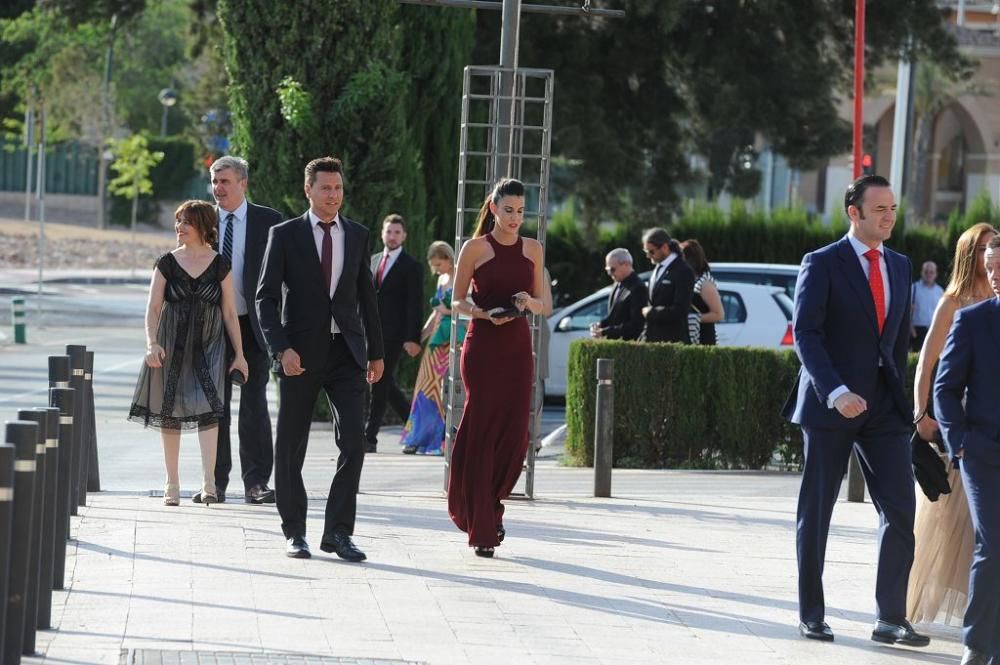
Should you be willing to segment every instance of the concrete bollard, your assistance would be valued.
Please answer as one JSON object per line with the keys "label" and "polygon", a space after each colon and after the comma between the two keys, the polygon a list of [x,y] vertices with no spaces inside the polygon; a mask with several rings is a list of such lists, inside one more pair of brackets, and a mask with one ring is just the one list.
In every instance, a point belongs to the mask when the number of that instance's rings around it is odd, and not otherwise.
{"label": "concrete bollard", "polygon": [[613,386],[614,360],[599,358],[597,362],[597,379],[594,454],[594,497],[611,497],[613,457],[613,411],[614,393]]}
{"label": "concrete bollard", "polygon": [[84,409],[85,399],[85,346],[79,345],[66,345],[66,351],[70,359],[71,377],[69,386],[75,390],[74,399],[74,421],[72,451],[72,469],[70,491],[70,499],[71,515],[77,515],[78,511],[80,492],[81,471],[83,455],[85,451],[83,437],[86,426],[86,421]]}
{"label": "concrete bollard", "polygon": [[7,611],[4,639],[2,645],[2,661],[4,665],[19,665],[22,653],[24,631],[26,623],[25,605],[28,582],[29,561],[33,555],[30,548],[30,535],[34,508],[33,504],[38,424],[32,421],[7,421],[5,428],[5,441],[15,446],[13,511],[12,534],[22,534],[26,537],[11,538],[10,570],[8,590],[6,599]]}
{"label": "concrete bollard", "polygon": [[52,598],[54,571],[54,559],[56,544],[56,520],[58,489],[59,425],[59,409],[54,407],[40,407],[35,410],[46,415],[46,443],[44,493],[42,507],[44,518],[42,525],[38,605],[38,615],[37,629],[44,630],[51,628]]}
{"label": "concrete bollard", "polygon": [[865,480],[861,469],[857,451],[855,449],[851,454],[848,469],[848,502],[864,502],[865,498]]}
{"label": "concrete bollard", "polygon": [[71,371],[69,355],[54,355],[48,357],[48,376],[50,388],[68,388],[70,385]]}
{"label": "concrete bollard", "polygon": [[35,464],[32,519],[29,532],[23,532],[30,541],[30,558],[28,564],[23,632],[22,655],[30,655],[35,652],[42,550],[41,546],[43,529],[46,518],[44,508],[47,425],[47,413],[36,410],[18,410],[18,420],[36,422],[38,426],[36,430]]}
{"label": "concrete bollard", "polygon": [[59,590],[64,588],[67,541],[70,535],[70,515],[73,430],[73,422],[75,391],[71,388],[50,388],[49,403],[59,409],[59,450],[57,474],[57,487],[54,531],[53,588]]}
{"label": "concrete bollard", "polygon": [[12,300],[12,316],[14,332],[14,339],[15,343],[22,344],[26,344],[26,322],[25,299],[22,297],[14,297]]}
{"label": "concrete bollard", "polygon": [[89,424],[88,431],[84,434],[87,438],[87,447],[89,454],[85,462],[86,470],[86,492],[100,492],[100,482],[96,430],[96,424],[95,405],[93,387],[93,380],[94,352],[88,350],[85,355],[85,377],[86,396],[85,407]]}
{"label": "concrete bollard", "polygon": [[8,589],[12,540],[14,465],[16,452],[14,446],[4,442],[0,444],[0,662],[2,662],[7,610]]}

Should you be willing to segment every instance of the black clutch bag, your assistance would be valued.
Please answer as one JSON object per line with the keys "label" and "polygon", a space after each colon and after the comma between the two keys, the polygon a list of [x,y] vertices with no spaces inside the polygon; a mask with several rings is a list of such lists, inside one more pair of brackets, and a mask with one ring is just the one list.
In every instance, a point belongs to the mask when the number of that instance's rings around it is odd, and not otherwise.
{"label": "black clutch bag", "polygon": [[229,374],[229,378],[230,382],[236,385],[242,386],[245,382],[245,378],[242,372],[238,369],[233,368]]}
{"label": "black clutch bag", "polygon": [[528,312],[527,308],[521,310],[514,306],[511,306],[498,311],[491,311],[490,316],[492,318],[508,318],[526,316]]}
{"label": "black clutch bag", "polygon": [[948,470],[946,464],[939,455],[937,449],[933,443],[923,440],[915,430],[911,436],[912,456],[912,461],[914,476],[921,489],[930,501],[937,501],[940,495],[952,493],[948,480]]}

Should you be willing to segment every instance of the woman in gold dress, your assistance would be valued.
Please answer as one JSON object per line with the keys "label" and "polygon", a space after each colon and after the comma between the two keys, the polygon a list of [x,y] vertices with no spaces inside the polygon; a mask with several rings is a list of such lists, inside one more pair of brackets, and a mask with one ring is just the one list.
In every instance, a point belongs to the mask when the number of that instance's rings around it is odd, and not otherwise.
{"label": "woman in gold dress", "polygon": [[[948,624],[954,616],[961,620],[966,607],[969,575],[974,544],[974,533],[960,473],[951,466],[946,453],[941,456],[949,467],[948,477],[952,492],[932,502],[918,492],[918,504],[914,531],[916,542],[914,562],[910,575],[907,599],[907,615],[913,623],[941,620]],[[930,395],[937,363],[955,315],[958,310],[993,296],[986,273],[983,259],[987,243],[998,233],[990,224],[980,223],[971,227],[960,236],[956,246],[950,282],[935,311],[932,322],[921,350],[914,382],[914,417],[918,434],[926,441],[940,440],[938,425],[930,408]]]}

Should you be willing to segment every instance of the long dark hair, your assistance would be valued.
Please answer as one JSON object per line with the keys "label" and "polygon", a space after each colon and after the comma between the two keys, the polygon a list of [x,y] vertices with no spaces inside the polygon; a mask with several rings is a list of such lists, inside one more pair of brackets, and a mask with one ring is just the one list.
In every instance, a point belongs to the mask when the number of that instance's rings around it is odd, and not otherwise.
{"label": "long dark hair", "polygon": [[684,259],[698,277],[710,271],[710,266],[703,248],[697,239],[690,239],[681,243],[682,253]]}
{"label": "long dark hair", "polygon": [[490,208],[490,203],[498,204],[505,197],[510,196],[525,197],[525,187],[520,181],[510,178],[502,178],[495,186],[490,194],[486,197],[479,214],[473,237],[481,237],[491,232],[495,225],[495,217]]}

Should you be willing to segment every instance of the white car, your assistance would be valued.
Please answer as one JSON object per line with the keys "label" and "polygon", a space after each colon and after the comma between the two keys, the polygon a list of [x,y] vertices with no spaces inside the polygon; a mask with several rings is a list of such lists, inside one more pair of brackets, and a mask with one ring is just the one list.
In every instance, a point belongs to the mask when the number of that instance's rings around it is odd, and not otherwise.
{"label": "white car", "polygon": [[[791,349],[793,344],[792,325],[793,302],[784,285],[772,285],[719,281],[718,286],[725,314],[723,320],[715,324],[719,346],[748,346],[781,349]],[[545,396],[550,397],[564,397],[566,392],[569,348],[573,340],[590,338],[590,324],[601,320],[607,316],[607,299],[613,287],[609,286],[553,313],[548,320],[551,332],[549,348],[549,376],[545,383]],[[713,276],[717,271],[713,263]],[[792,266],[795,270],[797,276],[798,266]]]}

